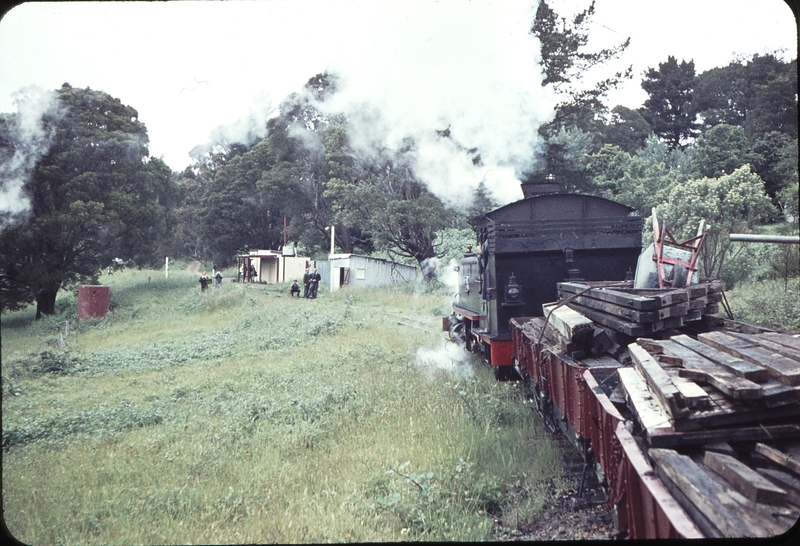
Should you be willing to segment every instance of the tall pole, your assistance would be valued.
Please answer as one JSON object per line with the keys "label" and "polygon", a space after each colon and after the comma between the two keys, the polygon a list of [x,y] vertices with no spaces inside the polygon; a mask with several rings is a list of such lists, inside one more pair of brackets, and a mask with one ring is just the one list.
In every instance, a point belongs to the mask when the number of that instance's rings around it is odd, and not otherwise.
{"label": "tall pole", "polygon": [[169,258],[167,257],[165,257],[165,278],[168,279],[169,265]]}
{"label": "tall pole", "polygon": [[334,244],[335,230],[335,226],[331,224],[331,246],[330,255],[334,255]]}

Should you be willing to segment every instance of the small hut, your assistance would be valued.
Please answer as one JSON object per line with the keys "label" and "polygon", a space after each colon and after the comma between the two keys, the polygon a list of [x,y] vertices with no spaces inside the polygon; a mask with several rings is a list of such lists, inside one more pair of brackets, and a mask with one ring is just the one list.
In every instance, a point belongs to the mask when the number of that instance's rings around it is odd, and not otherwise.
{"label": "small hut", "polygon": [[253,282],[269,284],[276,284],[291,281],[295,279],[302,280],[308,258],[295,255],[294,248],[289,248],[282,251],[272,250],[252,250],[247,254],[236,256],[238,268],[237,273],[237,282]]}
{"label": "small hut", "polygon": [[415,281],[420,270],[415,267],[401,264],[378,258],[360,256],[353,254],[332,254],[329,258],[329,271],[330,291],[334,292],[345,286],[359,287],[378,286]]}

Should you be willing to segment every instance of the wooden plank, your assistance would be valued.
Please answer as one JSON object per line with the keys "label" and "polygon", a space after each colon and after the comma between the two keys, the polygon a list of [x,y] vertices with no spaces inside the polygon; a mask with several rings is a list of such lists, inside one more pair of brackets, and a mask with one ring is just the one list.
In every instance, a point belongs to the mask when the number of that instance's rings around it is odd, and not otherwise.
{"label": "wooden plank", "polygon": [[705,283],[697,283],[684,288],[688,292],[690,300],[703,299],[707,296],[708,292],[708,285]]}
{"label": "wooden plank", "polygon": [[627,307],[638,310],[651,310],[659,307],[653,298],[644,297],[633,294],[629,294],[612,289],[606,289],[594,288],[587,284],[563,282],[564,283],[557,283],[558,290],[570,295],[592,293],[594,298],[614,304]]}
{"label": "wooden plank", "polygon": [[615,345],[615,342],[612,334],[602,328],[595,326],[594,332],[590,343],[591,347],[591,353],[596,356],[601,355]]}
{"label": "wooden plank", "polygon": [[649,333],[653,333],[656,332],[675,328],[679,328],[684,325],[684,320],[688,318],[689,315],[668,317],[646,326],[649,326]]}
{"label": "wooden plank", "polygon": [[555,303],[543,305],[544,314],[558,331],[570,341],[574,343],[588,343],[594,333],[594,325],[592,321],[578,312],[567,307],[557,307]]}
{"label": "wooden plank", "polygon": [[762,395],[761,402],[767,407],[777,407],[783,405],[792,404],[800,402],[800,387],[794,387],[781,383],[774,379],[770,379],[760,385],[762,389]]}
{"label": "wooden plank", "polygon": [[618,368],[617,374],[631,404],[633,413],[637,416],[639,422],[643,429],[648,430],[670,427],[670,420],[669,416],[659,402],[648,389],[646,381],[635,368]]}
{"label": "wooden plank", "polygon": [[800,385],[800,363],[764,348],[749,343],[722,332],[709,332],[697,335],[699,340],[711,346],[753,363],[767,368],[770,374],[783,383],[795,386]]}
{"label": "wooden plank", "polygon": [[780,344],[793,349],[800,350],[800,334],[791,334],[772,332],[765,332],[758,335]]}
{"label": "wooden plank", "polygon": [[690,309],[683,318],[684,318],[684,322],[687,322],[700,320],[705,312],[705,310],[695,309]]}
{"label": "wooden plank", "polygon": [[635,323],[651,323],[672,316],[681,316],[686,314],[689,309],[689,303],[684,303],[662,308],[651,310],[641,310],[631,309],[627,307],[582,295],[576,296],[570,296],[570,303],[575,303],[582,306],[607,313]]}
{"label": "wooden plank", "polygon": [[723,534],[714,522],[696,507],[693,503],[670,478],[670,474],[661,467],[654,463],[655,475],[679,505],[681,509],[685,511],[689,520],[695,524],[706,539],[722,538]]}
{"label": "wooden plank", "polygon": [[651,354],[657,355],[660,354],[664,354],[664,350],[662,345],[658,341],[647,338],[640,338],[636,340],[637,345],[638,344],[647,351]]}
{"label": "wooden plank", "polygon": [[612,357],[607,355],[603,355],[595,358],[585,358],[581,360],[581,363],[589,367],[598,368],[617,368],[622,367],[621,363]]}
{"label": "wooden plank", "polygon": [[768,338],[765,338],[763,334],[759,335],[747,334],[731,332],[728,334],[753,344],[757,345],[791,359],[800,362],[800,350],[790,348],[773,341]]}
{"label": "wooden plank", "polygon": [[776,485],[787,491],[787,500],[791,503],[800,508],[800,480],[791,474],[780,470],[768,468],[758,468],[757,472],[771,481]]}
{"label": "wooden plank", "polygon": [[684,368],[680,369],[680,376],[696,381],[710,384],[735,400],[755,400],[763,397],[763,391],[760,385],[724,372],[711,371],[707,369],[699,369],[695,368],[690,365],[685,364]]}
{"label": "wooden plank", "polygon": [[754,502],[779,505],[783,503],[786,497],[787,493],[784,489],[776,486],[743,463],[732,456],[707,450],[703,462],[708,467],[724,478],[728,482],[735,486],[745,497]]}
{"label": "wooden plank", "polygon": [[712,302],[708,302],[706,297],[702,298],[691,299],[688,305],[690,310],[702,310]]}
{"label": "wooden plank", "polygon": [[725,331],[735,331],[744,333],[759,334],[772,331],[771,329],[752,324],[742,322],[723,318],[722,321],[722,325]]}
{"label": "wooden plank", "polygon": [[711,406],[711,401],[707,392],[696,383],[686,378],[681,377],[675,369],[673,374],[668,372],[672,382],[678,390],[681,396],[685,401],[687,407],[691,409],[706,408]]}
{"label": "wooden plank", "polygon": [[677,357],[670,355],[665,354],[656,354],[655,356],[657,361],[665,368],[669,367],[672,368],[678,368],[683,366],[683,360]]}
{"label": "wooden plank", "polygon": [[630,322],[615,316],[571,302],[566,305],[579,312],[591,320],[618,332],[623,333],[632,337],[638,337],[651,333],[644,325],[637,323]]}
{"label": "wooden plank", "polygon": [[794,457],[786,454],[776,449],[761,443],[758,443],[755,448],[756,452],[768,458],[772,461],[786,469],[800,476],[800,459]]}
{"label": "wooden plank", "polygon": [[686,303],[690,300],[689,293],[685,288],[671,289],[625,289],[617,288],[613,290],[623,293],[630,293],[642,297],[648,297],[654,301],[656,308],[659,308],[680,303]]}
{"label": "wooden plank", "polygon": [[647,431],[647,442],[652,447],[669,447],[695,445],[699,445],[722,440],[733,442],[766,441],[789,438],[794,439],[800,438],[800,425],[790,424],[792,425],[765,425],[750,427],[744,427],[678,432],[663,427]]}
{"label": "wooden plank", "polygon": [[717,532],[713,536],[723,536],[727,538],[736,538],[758,536],[766,536],[766,530],[747,521],[749,518],[741,517],[738,503],[732,500],[725,489],[712,479],[690,458],[668,449],[649,449],[648,454],[654,462],[657,473],[670,481],[676,488],[680,490],[693,507],[703,514],[707,521],[716,527]]}
{"label": "wooden plank", "polygon": [[706,284],[707,288],[709,294],[722,292],[725,288],[723,282],[716,280],[710,280],[707,282],[703,282],[703,284]]}
{"label": "wooden plank", "polygon": [[560,340],[552,338],[552,331],[548,331],[545,327],[543,317],[537,317],[523,324],[523,332],[530,335],[534,338],[536,343],[540,343],[552,346],[556,345]]}
{"label": "wooden plank", "polygon": [[727,369],[670,339],[662,341],[655,340],[651,343],[661,346],[666,353],[679,358],[683,359],[683,369],[679,371],[681,376],[697,381],[708,383],[736,400],[751,400],[760,398],[763,394],[761,387],[756,383],[729,373]]}
{"label": "wooden plank", "polygon": [[721,394],[712,387],[708,387],[707,391],[710,401],[708,407],[694,409],[689,416],[675,423],[673,428],[678,432],[727,427],[753,425],[758,423],[769,422],[778,423],[797,422],[800,417],[800,404],[790,404],[769,408],[765,408],[749,403],[735,401]]}
{"label": "wooden plank", "polygon": [[763,530],[758,533],[760,537],[775,537],[785,532],[796,522],[800,514],[790,508],[778,505],[771,505],[752,501],[747,498],[734,486],[714,471],[703,464],[702,457],[694,456],[693,460],[703,469],[707,476],[713,480],[725,490],[732,501],[738,506],[737,513],[747,523],[758,526]]}
{"label": "wooden plank", "polygon": [[680,344],[723,367],[728,371],[740,377],[756,382],[767,381],[769,374],[767,369],[763,367],[734,356],[684,335],[679,335],[669,338],[673,341]]}
{"label": "wooden plank", "polygon": [[674,421],[687,415],[689,411],[685,401],[669,376],[652,356],[637,344],[633,343],[627,347],[637,369],[647,381],[649,387],[661,403],[664,408]]}

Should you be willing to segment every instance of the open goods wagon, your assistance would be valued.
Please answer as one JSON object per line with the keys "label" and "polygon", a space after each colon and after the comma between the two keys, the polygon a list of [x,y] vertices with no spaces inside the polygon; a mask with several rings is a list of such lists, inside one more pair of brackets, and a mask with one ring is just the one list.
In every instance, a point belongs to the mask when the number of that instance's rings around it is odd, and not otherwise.
{"label": "open goods wagon", "polygon": [[[620,297],[643,305],[665,303],[665,308],[697,301],[696,307],[714,309],[719,282],[702,282],[690,289],[652,290],[644,298],[627,288],[584,285],[583,299],[569,299],[575,283],[558,283],[562,307],[545,306],[553,312],[545,317],[517,317],[510,320],[515,368],[528,386],[540,413],[551,428],[560,429],[584,456],[584,472],[595,472],[606,493],[607,502],[613,506],[621,535],[634,538],[776,537],[797,530],[800,508],[800,335],[773,332],[697,313],[666,322],[634,323],[619,319],[619,327],[598,324],[575,310],[590,310],[574,303]],[[633,335],[620,331],[631,327],[650,331]],[[609,325],[619,318],[609,314],[601,318]],[[620,316],[632,309],[620,305]],[[671,303],[682,295],[686,301]]]}
{"label": "open goods wagon", "polygon": [[443,318],[443,328],[467,350],[482,354],[499,379],[523,379],[547,425],[564,433],[584,457],[584,478],[590,472],[597,476],[616,515],[619,535],[631,538],[773,537],[797,529],[800,516],[800,335],[774,332],[714,317],[725,298],[721,282],[697,278],[692,259],[684,276],[658,277],[668,288],[634,288],[634,271],[651,260],[641,252],[642,219],[625,205],[597,197],[565,193],[550,179],[523,184],[523,199],[478,216],[476,249],[468,251],[458,265],[460,283],[451,315]]}

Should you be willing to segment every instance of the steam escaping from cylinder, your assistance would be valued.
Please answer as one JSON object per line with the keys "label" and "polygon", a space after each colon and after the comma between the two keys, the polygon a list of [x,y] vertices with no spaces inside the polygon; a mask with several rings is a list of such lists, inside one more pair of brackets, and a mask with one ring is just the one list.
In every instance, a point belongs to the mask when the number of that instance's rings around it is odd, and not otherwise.
{"label": "steam escaping from cylinder", "polygon": [[419,348],[416,353],[416,364],[425,376],[432,380],[436,380],[438,375],[444,373],[452,379],[460,380],[471,377],[474,373],[469,354],[460,346],[454,343],[443,341],[441,345],[432,348],[424,347]]}

